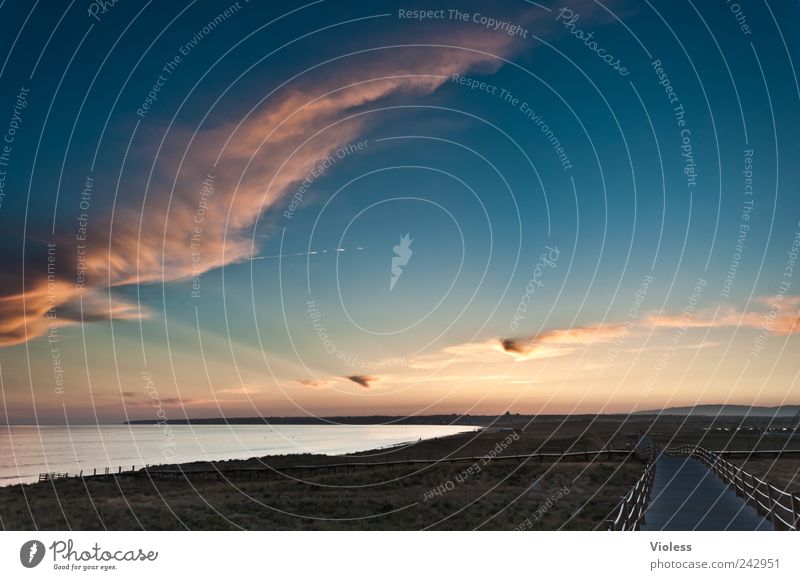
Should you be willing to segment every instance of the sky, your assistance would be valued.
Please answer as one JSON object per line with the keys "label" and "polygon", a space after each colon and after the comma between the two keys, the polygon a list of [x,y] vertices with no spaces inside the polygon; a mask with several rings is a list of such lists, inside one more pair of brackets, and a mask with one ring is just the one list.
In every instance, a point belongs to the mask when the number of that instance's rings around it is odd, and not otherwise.
{"label": "sky", "polygon": [[126,420],[198,417],[562,413],[613,413],[698,404],[800,404],[797,363],[800,274],[795,263],[800,245],[798,36],[800,4],[779,2],[568,1],[438,2],[198,2],[4,3],[0,95],[0,383],[5,423],[116,423]]}

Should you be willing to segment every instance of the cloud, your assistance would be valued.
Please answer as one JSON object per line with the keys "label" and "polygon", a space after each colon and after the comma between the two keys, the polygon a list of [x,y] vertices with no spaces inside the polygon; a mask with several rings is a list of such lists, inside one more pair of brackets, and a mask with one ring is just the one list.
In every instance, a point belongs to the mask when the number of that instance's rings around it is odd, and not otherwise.
{"label": "cloud", "polygon": [[213,403],[213,401],[202,401],[190,398],[172,397],[159,398],[155,399],[145,396],[140,397],[134,392],[127,395],[123,393],[123,397],[127,399],[134,399],[125,401],[126,407],[136,408],[143,407],[147,408],[157,406],[179,406],[201,403]]}
{"label": "cloud", "polygon": [[675,314],[656,313],[648,317],[646,322],[657,328],[742,328],[762,330],[772,335],[788,336],[800,332],[800,296],[787,296],[777,301],[776,296],[759,297],[754,300],[755,304],[759,309],[745,312],[735,307],[728,307],[717,310],[710,309],[701,311],[691,315],[687,313]]}
{"label": "cloud", "polygon": [[[718,310],[710,309],[688,314],[653,313],[637,324],[621,323],[601,323],[562,329],[551,329],[535,335],[492,339],[451,345],[436,352],[419,356],[410,361],[410,367],[418,369],[439,369],[449,365],[468,364],[483,364],[501,362],[509,357],[517,362],[521,362],[569,355],[594,344],[609,343],[622,336],[630,337],[632,332],[644,332],[649,328],[655,330],[676,329],[743,328],[760,330],[774,335],[787,336],[800,333],[800,296],[785,296],[779,300],[773,296],[756,298],[755,303],[760,310],[745,312],[732,306]],[[711,340],[695,344],[688,344],[683,347],[688,349],[709,348],[719,344]],[[638,352],[643,349],[629,348],[628,352]]]}
{"label": "cloud", "polygon": [[453,364],[465,364],[502,362],[510,357],[518,362],[557,357],[570,354],[581,348],[600,342],[609,342],[619,335],[625,328],[623,324],[597,324],[567,329],[553,329],[531,336],[499,338],[476,342],[470,342],[449,346],[435,353],[420,356],[410,361],[410,367],[434,369]]}
{"label": "cloud", "polygon": [[[260,107],[244,118],[220,122],[209,128],[177,127],[169,130],[150,180],[146,173],[132,175],[115,198],[114,211],[99,204],[92,208],[84,258],[86,281],[84,289],[75,288],[75,223],[69,222],[54,235],[61,264],[73,264],[61,268],[54,283],[45,276],[47,261],[40,256],[27,265],[24,287],[20,275],[0,280],[0,346],[12,345],[46,334],[51,325],[46,314],[54,309],[60,325],[76,324],[80,319],[80,298],[84,299],[82,320],[133,319],[148,315],[135,305],[111,296],[114,288],[136,284],[167,283],[186,279],[226,265],[243,261],[254,254],[252,230],[259,217],[273,210],[279,216],[296,186],[337,149],[362,138],[374,116],[357,114],[384,99],[429,94],[447,82],[454,73],[495,71],[502,64],[493,55],[510,56],[517,46],[530,46],[529,42],[474,26],[443,24],[435,27],[419,27],[420,34],[411,40],[407,31],[390,30],[386,38],[396,37],[406,43],[464,46],[468,49],[409,46],[353,55],[305,76],[270,96]],[[202,207],[202,237],[197,254],[193,254],[191,236]],[[150,142],[134,148],[140,156],[158,150],[158,137],[148,137]],[[520,12],[518,21],[529,24],[540,10]],[[99,200],[112,197],[98,187],[94,194]],[[23,271],[19,262],[3,270]]]}
{"label": "cloud", "polygon": [[262,385],[254,384],[241,384],[237,385],[215,389],[214,394],[218,396],[221,395],[225,396],[230,395],[253,395],[264,392],[264,388]]}
{"label": "cloud", "polygon": [[580,347],[602,342],[608,342],[621,335],[625,328],[624,324],[597,324],[586,326],[549,330],[533,336],[525,337],[498,339],[502,350],[512,356],[518,361],[557,356],[573,352]]}
{"label": "cloud", "polygon": [[168,405],[177,405],[182,404],[180,405],[190,404],[194,402],[194,400],[185,398],[173,397],[166,398],[160,399],[160,403]]}
{"label": "cloud", "polygon": [[378,380],[378,377],[366,375],[350,375],[352,376],[342,377],[362,387],[366,388],[370,388],[371,384],[372,383]]}
{"label": "cloud", "polygon": [[296,382],[304,386],[312,388],[319,389],[327,387],[328,383],[324,380],[304,379],[297,379]]}

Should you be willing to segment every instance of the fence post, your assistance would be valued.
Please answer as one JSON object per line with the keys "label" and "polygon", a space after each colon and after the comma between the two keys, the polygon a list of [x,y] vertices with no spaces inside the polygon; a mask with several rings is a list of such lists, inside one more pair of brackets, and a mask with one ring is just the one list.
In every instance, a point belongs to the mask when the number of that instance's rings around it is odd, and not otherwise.
{"label": "fence post", "polygon": [[[733,486],[736,491],[736,495],[740,497],[744,496],[744,480],[742,477],[742,469],[740,466],[739,469],[733,477]],[[736,483],[736,478],[739,477],[739,483]]]}
{"label": "fence post", "polygon": [[622,527],[623,531],[628,531],[628,505],[627,496],[623,495],[620,499],[622,499]]}
{"label": "fence post", "polygon": [[779,529],[778,528],[778,523],[776,518],[775,505],[775,498],[773,492],[773,485],[767,482],[766,484],[767,486],[768,504],[770,520],[775,530]]}

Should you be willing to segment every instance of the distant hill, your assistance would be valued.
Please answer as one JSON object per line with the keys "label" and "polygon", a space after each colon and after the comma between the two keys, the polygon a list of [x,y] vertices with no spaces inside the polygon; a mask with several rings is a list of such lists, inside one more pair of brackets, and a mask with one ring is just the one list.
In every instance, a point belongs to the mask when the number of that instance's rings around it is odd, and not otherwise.
{"label": "distant hill", "polygon": [[681,407],[672,407],[661,410],[651,410],[637,411],[634,415],[658,415],[701,416],[742,417],[747,416],[754,417],[785,418],[791,420],[800,409],[800,405],[786,405],[774,407],[767,407],[740,405],[705,404],[701,405]]}

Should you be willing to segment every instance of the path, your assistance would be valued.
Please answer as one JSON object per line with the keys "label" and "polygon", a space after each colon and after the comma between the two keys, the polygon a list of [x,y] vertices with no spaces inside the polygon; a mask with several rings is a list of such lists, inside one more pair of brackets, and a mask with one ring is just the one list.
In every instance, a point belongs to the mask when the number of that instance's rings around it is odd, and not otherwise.
{"label": "path", "polygon": [[697,460],[685,457],[674,457],[661,453],[657,459],[655,476],[650,503],[645,513],[645,522],[640,529],[649,531],[660,530],[772,530],[772,524],[761,516],[718,477]]}

